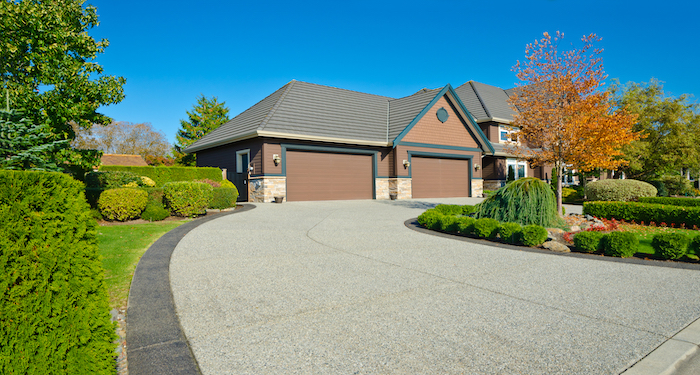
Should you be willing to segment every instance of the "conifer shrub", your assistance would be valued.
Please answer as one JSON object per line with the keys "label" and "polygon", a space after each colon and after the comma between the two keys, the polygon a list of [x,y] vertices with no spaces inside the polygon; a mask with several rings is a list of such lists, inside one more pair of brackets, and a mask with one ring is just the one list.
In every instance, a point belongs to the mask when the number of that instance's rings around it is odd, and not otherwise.
{"label": "conifer shrub", "polygon": [[167,208],[175,215],[186,217],[190,217],[207,213],[206,209],[209,205],[213,197],[213,188],[209,185],[205,183],[189,181],[183,181],[179,182],[169,182],[164,185],[164,200]]}
{"label": "conifer shrub", "polygon": [[693,253],[697,255],[700,255],[700,235],[697,235],[690,240],[688,247],[688,251]]}
{"label": "conifer shrub", "polygon": [[236,206],[236,201],[238,197],[238,190],[234,187],[232,188],[224,187],[213,188],[213,194],[211,203],[209,204],[209,208],[216,209],[224,209]]}
{"label": "conifer shrub", "polygon": [[85,183],[88,188],[92,188],[109,189],[123,187],[130,184],[134,187],[142,186],[144,183],[140,176],[130,172],[122,171],[99,171],[95,172],[93,171],[85,174]]}
{"label": "conifer shrub", "polygon": [[652,185],[646,182],[636,180],[626,179],[622,180],[618,179],[606,179],[587,183],[585,189],[587,198],[592,201],[635,201],[642,197],[655,197],[657,194],[657,189]]}
{"label": "conifer shrub", "polygon": [[462,214],[462,206],[458,205],[438,204],[434,209],[441,213],[445,215],[458,215]]}
{"label": "conifer shrub", "polygon": [[154,202],[149,202],[144,211],[142,212],[141,217],[143,220],[154,221],[161,221],[165,219],[170,216],[170,213],[162,204]]}
{"label": "conifer shrub", "polygon": [[604,235],[602,241],[602,247],[605,255],[619,257],[632,257],[638,250],[639,241],[635,234],[630,232],[611,232]]}
{"label": "conifer shrub", "polygon": [[655,254],[665,259],[669,259],[673,260],[682,258],[687,253],[690,240],[684,233],[658,233],[653,236],[651,244],[655,251]]}
{"label": "conifer shrub", "polygon": [[439,221],[439,220],[442,215],[441,213],[434,209],[429,209],[418,216],[417,220],[420,225],[426,228],[430,229],[433,227],[434,223]]}
{"label": "conifer shrub", "polygon": [[461,214],[464,215],[469,215],[477,211],[477,206],[471,205],[463,205]]}
{"label": "conifer shrub", "polygon": [[472,217],[462,217],[458,218],[458,231],[463,235],[471,235],[473,234],[474,224],[476,221],[476,219]]}
{"label": "conifer shrub", "polygon": [[522,227],[520,239],[524,246],[534,247],[542,244],[546,241],[548,237],[548,233],[546,229],[539,225],[532,224]]}
{"label": "conifer shrub", "polygon": [[220,186],[226,188],[236,188],[236,186],[231,181],[227,180],[223,180],[220,182]]}
{"label": "conifer shrub", "polygon": [[546,183],[536,178],[520,178],[499,189],[480,204],[477,214],[477,218],[491,218],[503,222],[514,222],[524,225],[535,224],[543,226],[556,226],[561,225],[562,220],[558,217],[555,194]]}
{"label": "conifer shrub", "polygon": [[218,182],[222,180],[222,173],[220,169],[215,167],[187,167],[165,166],[101,166],[99,171],[114,171],[129,172],[138,176],[145,176],[155,181],[157,187],[163,187],[167,182],[192,181],[202,179],[208,179]]}
{"label": "conifer shrub", "polygon": [[582,252],[592,253],[601,250],[602,246],[601,242],[604,235],[602,232],[594,231],[582,231],[575,234],[573,239],[574,245],[576,249]]}
{"label": "conifer shrub", "polygon": [[481,238],[494,238],[498,235],[498,231],[500,224],[497,220],[489,218],[480,218],[475,221],[473,225],[473,234]]}
{"label": "conifer shrub", "polygon": [[516,244],[520,241],[520,237],[522,229],[522,226],[517,223],[508,222],[504,223],[501,223],[499,229],[499,235],[502,241],[512,244]]}
{"label": "conifer shrub", "polygon": [[457,233],[459,230],[459,222],[457,217],[452,215],[443,215],[440,220],[441,226],[440,225],[440,230],[450,233]]}
{"label": "conifer shrub", "polygon": [[124,221],[134,219],[139,217],[141,213],[145,208],[148,201],[148,194],[145,190],[130,188],[118,188],[104,191],[100,196],[98,203],[99,210],[105,219],[110,220]]}
{"label": "conifer shrub", "polygon": [[96,225],[84,196],[82,183],[65,174],[41,172],[0,171],[0,374],[110,374],[114,373],[115,327],[110,320],[108,297],[104,282],[104,272],[97,252]]}

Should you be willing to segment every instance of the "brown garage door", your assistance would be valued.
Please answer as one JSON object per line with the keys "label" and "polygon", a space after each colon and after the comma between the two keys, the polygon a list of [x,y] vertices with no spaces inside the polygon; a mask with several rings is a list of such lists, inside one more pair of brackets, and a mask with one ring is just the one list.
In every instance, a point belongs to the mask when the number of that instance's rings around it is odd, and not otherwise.
{"label": "brown garage door", "polygon": [[426,157],[412,157],[411,164],[413,198],[467,197],[469,196],[470,183],[469,168],[468,160],[460,159],[434,158]]}
{"label": "brown garage door", "polygon": [[362,155],[299,151],[286,151],[287,201],[373,199],[373,186],[372,157],[368,155]]}

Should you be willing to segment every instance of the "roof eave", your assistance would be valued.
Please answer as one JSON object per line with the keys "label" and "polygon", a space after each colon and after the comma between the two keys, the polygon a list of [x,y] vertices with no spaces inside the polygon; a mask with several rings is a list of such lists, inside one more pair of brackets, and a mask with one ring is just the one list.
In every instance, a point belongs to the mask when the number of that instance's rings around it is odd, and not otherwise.
{"label": "roof eave", "polygon": [[476,120],[477,123],[491,122],[495,122],[507,124],[511,124],[512,122],[512,120],[505,119],[496,117],[486,117],[488,118],[484,118]]}

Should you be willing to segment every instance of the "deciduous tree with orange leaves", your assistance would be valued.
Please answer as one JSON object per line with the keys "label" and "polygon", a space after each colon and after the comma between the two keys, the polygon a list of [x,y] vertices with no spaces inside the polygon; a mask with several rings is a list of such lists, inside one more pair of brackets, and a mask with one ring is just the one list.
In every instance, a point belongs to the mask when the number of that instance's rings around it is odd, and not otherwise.
{"label": "deciduous tree with orange leaves", "polygon": [[632,130],[637,117],[621,109],[615,110],[608,92],[600,89],[606,78],[601,57],[602,49],[593,48],[593,44],[602,40],[595,33],[581,38],[583,46],[579,49],[560,51],[559,44],[564,35],[557,31],[555,38],[545,32],[543,38],[527,45],[524,62],[519,62],[512,68],[521,82],[508,100],[516,112],[512,124],[520,129],[516,135],[522,143],[513,143],[508,149],[517,156],[527,160],[532,166],[553,165],[557,176],[557,210],[562,215],[562,182],[564,168],[589,171],[595,168],[615,169],[626,162],[619,158],[623,146],[641,137]]}

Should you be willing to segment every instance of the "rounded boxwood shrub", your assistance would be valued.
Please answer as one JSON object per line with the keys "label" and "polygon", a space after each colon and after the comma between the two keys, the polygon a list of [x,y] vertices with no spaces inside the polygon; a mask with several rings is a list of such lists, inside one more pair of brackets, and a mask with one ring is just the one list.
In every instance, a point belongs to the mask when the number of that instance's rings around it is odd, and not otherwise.
{"label": "rounded boxwood shrub", "polygon": [[209,208],[216,209],[224,209],[236,206],[236,201],[238,197],[238,192],[235,187],[231,188],[225,187],[220,187],[218,188],[214,188],[213,191],[212,199],[209,205]]}
{"label": "rounded boxwood shrub", "polygon": [[464,235],[471,235],[473,234],[474,224],[476,221],[476,219],[472,217],[462,217],[458,218],[458,232]]}
{"label": "rounded boxwood shrub", "polygon": [[443,231],[450,233],[457,233],[459,229],[459,222],[457,216],[445,215],[441,217],[441,225],[440,229]]}
{"label": "rounded boxwood shrub", "polygon": [[186,217],[191,217],[197,215],[205,214],[207,208],[213,197],[213,188],[209,185],[205,183],[188,181],[183,181],[179,182],[170,182],[165,184],[163,188],[164,194],[164,200],[168,209],[175,215]]}
{"label": "rounded boxwood shrub", "polygon": [[530,224],[532,225],[527,225],[522,228],[520,237],[520,241],[526,246],[532,247],[541,245],[546,241],[548,237],[548,233],[546,229],[540,225]]}
{"label": "rounded boxwood shrub", "polygon": [[464,215],[469,215],[475,212],[476,212],[477,208],[476,206],[472,205],[463,205],[461,214]]}
{"label": "rounded boxwood shrub", "polygon": [[141,214],[141,218],[145,220],[152,221],[161,221],[165,219],[170,216],[170,212],[161,204],[157,203],[149,203]]}
{"label": "rounded boxwood shrub", "polygon": [[653,236],[651,244],[655,251],[655,254],[665,259],[678,259],[684,256],[687,252],[690,239],[684,233],[658,233]]}
{"label": "rounded boxwood shrub", "polygon": [[104,272],[97,249],[96,224],[83,193],[84,185],[65,174],[44,172],[0,171],[0,374],[113,374],[115,364],[115,326],[110,320],[108,296],[104,281]]}
{"label": "rounded boxwood shrub", "polygon": [[596,252],[601,250],[601,241],[604,235],[603,233],[595,231],[582,231],[575,234],[573,240],[575,248],[580,251],[589,253]]}
{"label": "rounded boxwood shrub", "polygon": [[522,226],[517,223],[508,222],[504,223],[501,223],[499,229],[499,235],[502,241],[512,244],[516,244],[519,242],[519,238],[522,230]]}
{"label": "rounded boxwood shrub", "polygon": [[126,188],[118,188],[104,191],[100,196],[98,203],[99,210],[105,219],[110,220],[124,221],[140,217],[141,212],[145,209],[148,200],[148,193],[140,189]]}
{"label": "rounded boxwood shrub", "polygon": [[688,250],[689,252],[693,252],[696,255],[700,255],[700,235],[699,235],[692,238],[689,243]]}
{"label": "rounded boxwood shrub", "polygon": [[426,228],[431,229],[436,221],[438,221],[442,214],[433,209],[429,209],[418,216],[417,220],[420,225]]}
{"label": "rounded boxwood shrub", "polygon": [[220,186],[226,188],[236,188],[236,187],[231,181],[227,180],[223,180],[220,182]]}
{"label": "rounded boxwood shrub", "polygon": [[587,198],[592,201],[633,201],[637,200],[641,197],[653,197],[657,195],[657,189],[652,185],[646,182],[628,179],[606,179],[587,183],[585,189]]}
{"label": "rounded boxwood shrub", "polygon": [[473,225],[473,233],[477,236],[481,238],[494,238],[498,233],[498,229],[500,224],[497,220],[489,218],[480,218],[475,221]]}
{"label": "rounded boxwood shrub", "polygon": [[458,205],[438,204],[435,208],[437,211],[445,215],[458,215],[462,214],[462,206]]}
{"label": "rounded boxwood shrub", "polygon": [[491,218],[503,222],[514,222],[524,225],[535,224],[543,226],[558,226],[563,221],[559,218],[556,206],[556,197],[549,185],[537,178],[520,178],[499,189],[480,204],[477,214],[477,218]]}
{"label": "rounded boxwood shrub", "polygon": [[605,234],[602,240],[602,245],[605,255],[619,257],[631,257],[637,252],[639,243],[637,236],[633,233],[629,232],[612,232]]}

